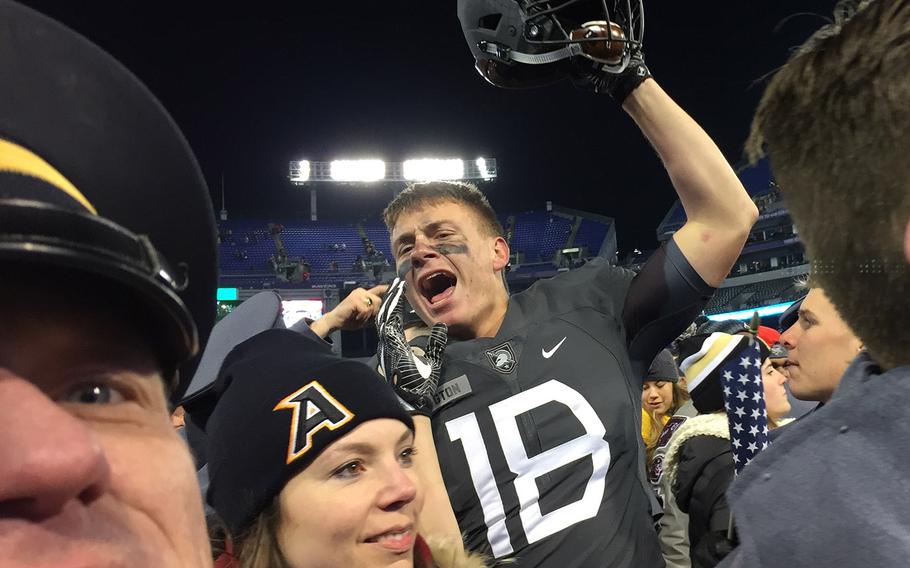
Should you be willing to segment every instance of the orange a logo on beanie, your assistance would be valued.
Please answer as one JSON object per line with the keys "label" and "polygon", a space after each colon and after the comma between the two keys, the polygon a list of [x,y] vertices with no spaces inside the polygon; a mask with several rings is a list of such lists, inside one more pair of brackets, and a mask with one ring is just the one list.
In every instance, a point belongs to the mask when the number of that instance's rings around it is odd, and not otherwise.
{"label": "orange a logo on beanie", "polygon": [[319,382],[314,380],[283,399],[274,407],[273,411],[284,410],[292,410],[292,416],[286,463],[290,464],[308,452],[313,446],[313,436],[322,429],[334,430],[343,426],[353,419],[355,415],[329,393]]}

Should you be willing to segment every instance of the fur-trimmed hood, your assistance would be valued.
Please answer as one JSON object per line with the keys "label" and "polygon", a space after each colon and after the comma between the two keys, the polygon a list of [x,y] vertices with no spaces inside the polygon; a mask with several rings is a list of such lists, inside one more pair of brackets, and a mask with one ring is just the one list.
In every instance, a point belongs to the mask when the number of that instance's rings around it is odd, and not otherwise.
{"label": "fur-trimmed hood", "polygon": [[664,465],[664,471],[669,477],[670,487],[675,487],[677,479],[677,468],[680,451],[684,442],[696,436],[711,436],[723,439],[729,439],[729,427],[726,413],[712,413],[697,416],[690,418],[683,423],[674,434],[667,450]]}
{"label": "fur-trimmed hood", "polygon": [[465,551],[461,543],[454,542],[450,539],[434,537],[423,537],[430,550],[432,555],[434,568],[488,568],[490,565],[484,556]]}
{"label": "fur-trimmed hood", "polygon": [[[722,439],[729,439],[729,429],[728,418],[724,412],[700,415],[687,419],[674,434],[667,450],[664,465],[664,470],[669,477],[670,487],[675,487],[677,479],[677,467],[681,448],[686,441],[697,436],[710,436]],[[792,419],[783,419],[778,423],[778,427],[782,426],[793,421]]]}

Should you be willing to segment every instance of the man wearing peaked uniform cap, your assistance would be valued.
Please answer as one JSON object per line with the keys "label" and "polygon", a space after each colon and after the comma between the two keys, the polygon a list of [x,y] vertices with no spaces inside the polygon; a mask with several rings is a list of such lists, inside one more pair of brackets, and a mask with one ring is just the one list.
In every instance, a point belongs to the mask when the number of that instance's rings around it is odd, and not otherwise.
{"label": "man wearing peaked uniform cap", "polygon": [[216,261],[213,215],[206,187],[191,149],[166,111],[138,79],[94,44],[58,23],[16,3],[0,0],[0,322],[0,531],[3,566],[132,566],[183,567],[210,566],[211,558],[192,461],[186,447],[169,423],[169,399],[178,400],[190,374],[178,372],[199,350],[213,324]]}

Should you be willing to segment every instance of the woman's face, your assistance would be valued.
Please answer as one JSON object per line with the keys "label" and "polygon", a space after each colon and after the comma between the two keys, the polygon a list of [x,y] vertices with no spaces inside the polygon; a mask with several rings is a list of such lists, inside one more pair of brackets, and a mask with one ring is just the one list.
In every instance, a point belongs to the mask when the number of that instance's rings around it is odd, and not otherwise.
{"label": "woman's face", "polygon": [[293,568],[364,567],[389,567],[410,568],[413,564],[413,549],[416,536],[415,522],[423,500],[412,466],[414,435],[401,421],[390,419],[376,419],[362,424],[327,448],[303,471],[288,482],[279,496],[281,519],[278,534],[280,549]]}
{"label": "woman's face", "polygon": [[673,384],[668,381],[645,381],[643,386],[642,397],[642,404],[644,409],[648,412],[654,415],[661,416],[667,414],[672,406],[673,398]]}
{"label": "woman's face", "polygon": [[779,419],[785,416],[789,412],[791,408],[784,385],[787,381],[787,377],[774,367],[769,358],[765,360],[762,365],[762,376],[764,395],[767,412],[769,416],[775,419]]}

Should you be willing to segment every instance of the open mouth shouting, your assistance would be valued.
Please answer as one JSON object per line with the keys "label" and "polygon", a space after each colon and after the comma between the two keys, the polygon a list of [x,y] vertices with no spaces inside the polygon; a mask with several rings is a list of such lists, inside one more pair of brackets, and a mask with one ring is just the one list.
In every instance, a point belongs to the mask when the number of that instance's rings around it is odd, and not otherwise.
{"label": "open mouth shouting", "polygon": [[451,272],[444,270],[433,270],[421,276],[418,281],[418,289],[429,305],[434,308],[438,307],[451,297],[455,290],[457,283],[457,277]]}

